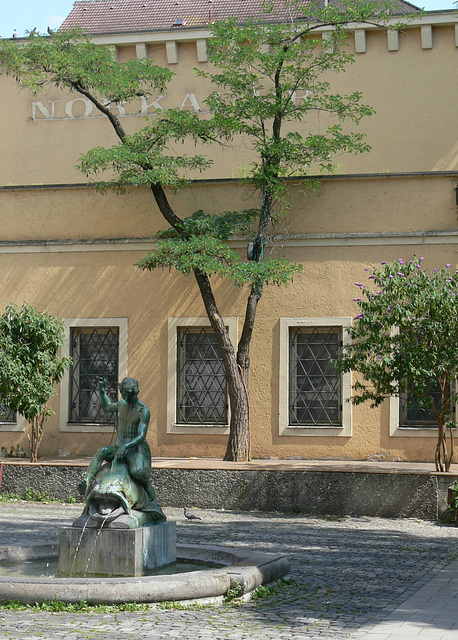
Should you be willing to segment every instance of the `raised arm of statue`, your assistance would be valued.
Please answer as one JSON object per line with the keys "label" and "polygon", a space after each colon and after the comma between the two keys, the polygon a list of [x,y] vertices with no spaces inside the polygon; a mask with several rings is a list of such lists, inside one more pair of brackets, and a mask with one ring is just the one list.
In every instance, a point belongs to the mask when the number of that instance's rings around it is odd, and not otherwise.
{"label": "raised arm of statue", "polygon": [[118,411],[118,403],[112,403],[106,393],[106,387],[107,381],[103,377],[99,376],[98,378],[99,392],[102,405],[105,411],[110,412],[114,412]]}

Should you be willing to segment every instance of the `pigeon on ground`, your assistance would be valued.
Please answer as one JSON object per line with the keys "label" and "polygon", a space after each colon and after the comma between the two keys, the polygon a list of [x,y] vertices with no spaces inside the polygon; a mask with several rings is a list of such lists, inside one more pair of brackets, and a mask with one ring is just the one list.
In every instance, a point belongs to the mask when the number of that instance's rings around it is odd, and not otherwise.
{"label": "pigeon on ground", "polygon": [[200,520],[203,518],[201,518],[188,510],[185,506],[184,509],[183,509],[185,517],[189,520]]}

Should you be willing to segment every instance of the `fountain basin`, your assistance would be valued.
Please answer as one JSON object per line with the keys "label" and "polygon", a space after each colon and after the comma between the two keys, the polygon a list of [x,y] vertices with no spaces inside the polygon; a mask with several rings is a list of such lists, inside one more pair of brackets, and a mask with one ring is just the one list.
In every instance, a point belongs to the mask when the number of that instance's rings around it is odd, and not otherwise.
{"label": "fountain basin", "polygon": [[[287,574],[290,568],[289,561],[283,557],[257,553],[252,551],[219,546],[187,545],[177,545],[177,558],[182,560],[206,562],[224,566],[171,575],[105,578],[77,578],[49,577],[37,578],[0,576],[0,600],[15,600],[25,604],[41,603],[55,599],[67,603],[76,603],[83,601],[93,604],[114,604],[128,602],[151,603],[166,601],[198,601],[204,599],[212,599],[216,602],[221,601],[229,589],[239,588],[241,594],[249,593],[259,586],[273,581]],[[20,547],[0,547],[0,561],[26,561],[33,558],[57,555],[57,545],[41,545],[28,548]]]}

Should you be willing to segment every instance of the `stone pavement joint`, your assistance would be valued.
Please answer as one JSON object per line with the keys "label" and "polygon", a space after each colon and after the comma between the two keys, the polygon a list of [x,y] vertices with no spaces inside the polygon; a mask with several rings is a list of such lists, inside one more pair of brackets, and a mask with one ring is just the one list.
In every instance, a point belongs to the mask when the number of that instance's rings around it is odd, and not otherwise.
{"label": "stone pavement joint", "polygon": [[[76,640],[86,640],[91,637],[119,640],[137,639],[224,640],[363,640],[456,640],[458,625],[457,595],[458,591],[458,527],[433,522],[413,520],[389,520],[377,518],[292,516],[284,514],[248,513],[200,510],[203,520],[192,524],[184,519],[181,509],[165,509],[167,517],[177,521],[179,543],[226,545],[288,556],[292,562],[291,582],[282,586],[274,596],[217,607],[170,609],[151,608],[146,611],[109,613],[58,613],[0,610],[0,640],[67,637]],[[70,523],[81,510],[81,505],[43,504],[11,502],[0,504],[0,545],[25,545],[57,542],[57,528]]]}

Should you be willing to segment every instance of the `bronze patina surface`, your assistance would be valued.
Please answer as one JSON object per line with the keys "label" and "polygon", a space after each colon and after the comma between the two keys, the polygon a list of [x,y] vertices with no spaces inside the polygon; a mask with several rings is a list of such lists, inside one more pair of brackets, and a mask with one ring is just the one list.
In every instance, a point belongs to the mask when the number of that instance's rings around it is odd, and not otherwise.
{"label": "bronze patina surface", "polygon": [[106,380],[99,378],[99,388],[101,402],[106,412],[117,412],[116,440],[114,444],[99,449],[91,461],[87,473],[77,488],[81,494],[85,494],[85,507],[81,516],[72,525],[76,527],[91,527],[130,528],[166,521],[165,516],[155,496],[155,491],[150,482],[151,466],[151,453],[146,438],[150,417],[149,409],[138,399],[139,387],[137,380],[125,377],[119,385],[121,400],[112,404],[106,393]]}

